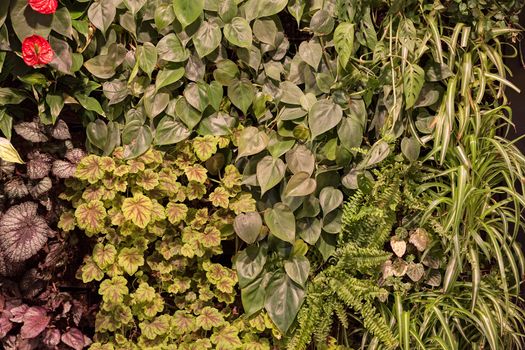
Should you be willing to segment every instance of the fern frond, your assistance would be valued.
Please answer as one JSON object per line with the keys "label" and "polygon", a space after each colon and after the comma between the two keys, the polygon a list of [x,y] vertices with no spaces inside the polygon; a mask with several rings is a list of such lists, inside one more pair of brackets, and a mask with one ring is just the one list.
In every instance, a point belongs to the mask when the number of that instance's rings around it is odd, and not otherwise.
{"label": "fern frond", "polygon": [[342,269],[347,270],[358,271],[364,273],[370,272],[378,269],[380,265],[390,258],[391,254],[379,249],[361,247],[354,243],[351,242],[346,244],[337,250],[337,256],[339,259],[338,264]]}
{"label": "fern frond", "polygon": [[345,304],[356,312],[360,314],[366,329],[380,340],[389,349],[397,348],[398,342],[388,325],[386,321],[376,309],[371,302],[362,298],[359,290],[356,291],[351,284],[344,284],[340,281],[336,279],[332,279],[330,283],[330,287]]}

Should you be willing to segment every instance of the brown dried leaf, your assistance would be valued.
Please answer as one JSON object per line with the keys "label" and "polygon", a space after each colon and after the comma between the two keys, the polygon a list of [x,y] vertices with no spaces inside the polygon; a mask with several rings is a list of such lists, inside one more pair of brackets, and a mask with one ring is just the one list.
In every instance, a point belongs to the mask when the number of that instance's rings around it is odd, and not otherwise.
{"label": "brown dried leaf", "polygon": [[440,260],[437,258],[427,255],[426,255],[422,261],[422,263],[426,266],[434,269],[438,269],[440,266]]}
{"label": "brown dried leaf", "polygon": [[394,275],[394,273],[391,260],[387,260],[382,266],[382,273],[383,279],[386,279]]}
{"label": "brown dried leaf", "polygon": [[421,252],[425,250],[427,247],[430,240],[430,238],[427,232],[424,228],[418,228],[410,235],[409,242],[415,246],[417,250]]}
{"label": "brown dried leaf", "polygon": [[442,277],[441,273],[437,270],[431,270],[427,278],[426,283],[431,286],[435,287],[439,287],[440,286],[442,281]]}
{"label": "brown dried leaf", "polygon": [[408,266],[407,271],[406,273],[409,278],[415,282],[419,281],[423,276],[425,271],[425,270],[422,264],[418,263],[410,263]]}
{"label": "brown dried leaf", "polygon": [[408,265],[404,260],[400,259],[396,259],[396,260],[392,265],[393,270],[393,274],[397,277],[400,277],[405,275],[407,271]]}
{"label": "brown dried leaf", "polygon": [[405,254],[407,246],[405,241],[395,236],[392,236],[390,240],[390,244],[393,251],[398,257],[402,257]]}

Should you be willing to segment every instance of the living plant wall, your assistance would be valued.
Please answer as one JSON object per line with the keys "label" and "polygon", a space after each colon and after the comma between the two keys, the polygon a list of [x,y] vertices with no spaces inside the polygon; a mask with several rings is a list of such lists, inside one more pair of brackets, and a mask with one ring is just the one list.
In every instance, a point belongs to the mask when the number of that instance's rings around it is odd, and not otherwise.
{"label": "living plant wall", "polygon": [[505,135],[513,126],[506,90],[517,89],[509,80],[503,52],[517,55],[521,31],[516,20],[523,3],[512,0],[76,0],[1,0],[0,5],[0,212],[0,341],[4,349],[165,349],[194,350],[333,349],[522,349],[525,315],[520,289],[525,270],[525,259],[516,238],[523,227],[525,157]]}

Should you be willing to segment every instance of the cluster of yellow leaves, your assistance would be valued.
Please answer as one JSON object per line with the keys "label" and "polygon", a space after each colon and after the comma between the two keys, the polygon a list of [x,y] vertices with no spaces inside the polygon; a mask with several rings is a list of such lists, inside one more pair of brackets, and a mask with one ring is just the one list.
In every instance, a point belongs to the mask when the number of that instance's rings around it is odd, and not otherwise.
{"label": "cluster of yellow leaves", "polygon": [[[86,258],[78,276],[85,282],[101,281],[99,291],[103,300],[96,322],[98,342],[92,345],[94,349],[128,348],[133,349],[166,348],[181,349],[269,349],[269,345],[250,334],[255,327],[249,324],[242,326],[232,304],[237,300],[237,277],[235,271],[211,260],[214,255],[222,254],[222,241],[233,238],[232,222],[237,214],[255,211],[255,201],[250,194],[241,192],[241,175],[232,164],[210,171],[208,162],[218,150],[227,146],[230,140],[223,137],[204,136],[179,144],[172,155],[151,149],[137,159],[125,160],[121,148],[116,149],[112,157],[87,156],[79,164],[75,179],[68,182],[68,187],[61,197],[72,202],[75,210],[64,213],[60,221],[61,228],[66,231],[78,228],[97,239],[92,255]],[[126,334],[135,334],[130,339]]]}

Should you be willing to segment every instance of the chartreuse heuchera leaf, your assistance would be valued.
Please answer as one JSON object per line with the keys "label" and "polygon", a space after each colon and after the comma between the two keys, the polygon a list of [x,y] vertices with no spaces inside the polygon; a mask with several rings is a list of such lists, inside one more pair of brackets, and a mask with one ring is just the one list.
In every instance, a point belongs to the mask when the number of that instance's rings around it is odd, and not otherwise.
{"label": "chartreuse heuchera leaf", "polygon": [[[148,348],[154,345],[163,347],[178,343],[182,348],[200,343],[205,348],[232,349],[249,344],[266,348],[249,321],[225,310],[236,301],[237,274],[231,268],[212,261],[222,250],[222,243],[235,237],[232,226],[236,215],[255,211],[255,202],[249,193],[242,192],[240,187],[242,176],[233,165],[217,167],[206,160],[217,155],[218,146],[231,142],[215,136],[206,136],[179,144],[170,154],[151,149],[135,159],[124,159],[122,148],[117,148],[110,157],[89,156],[84,159],[76,181],[69,190],[78,193],[72,197],[76,206],[74,224],[98,241],[91,255],[86,257],[81,270],[83,282],[100,281],[99,293],[103,299],[97,317],[97,332],[100,346],[118,346]],[[273,329],[272,323],[263,323],[258,332]],[[67,221],[71,214],[66,212],[63,219]],[[133,329],[133,336],[122,337]],[[172,312],[172,305],[176,305],[176,313]]]}

